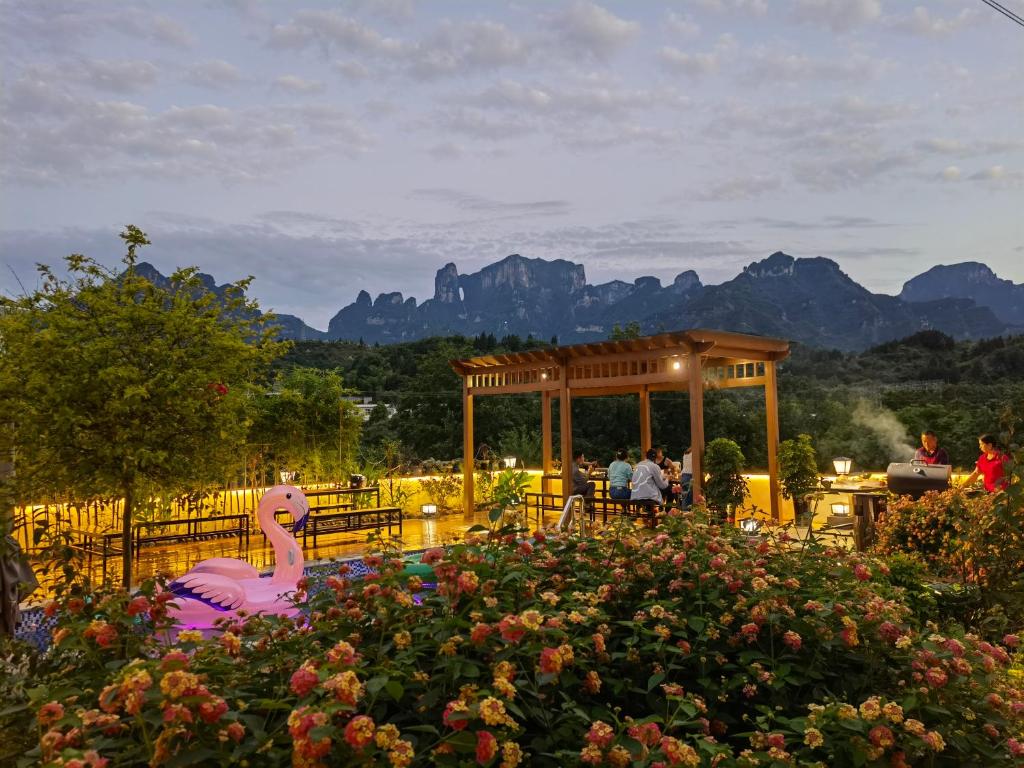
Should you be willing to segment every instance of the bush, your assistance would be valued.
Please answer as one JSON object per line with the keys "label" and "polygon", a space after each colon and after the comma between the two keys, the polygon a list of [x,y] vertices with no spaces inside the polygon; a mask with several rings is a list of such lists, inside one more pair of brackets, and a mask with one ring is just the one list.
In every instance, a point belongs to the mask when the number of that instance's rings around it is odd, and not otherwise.
{"label": "bush", "polygon": [[419,481],[420,487],[432,503],[436,504],[440,511],[451,511],[458,502],[462,489],[462,478],[449,468],[445,473],[434,477],[430,477]]}
{"label": "bush", "polygon": [[876,528],[876,551],[882,554],[915,553],[938,579],[959,584],[959,590],[945,589],[940,605],[949,609],[950,615],[965,624],[977,626],[991,625],[992,631],[1002,631],[1007,624],[1017,626],[1024,621],[1024,506],[1018,484],[1001,494],[972,494],[956,487],[941,493],[929,492],[917,501],[905,496],[891,499],[886,514]]}
{"label": "bush", "polygon": [[581,539],[540,534],[519,542],[512,528],[471,534],[467,543],[423,555],[435,572],[437,591],[427,592],[392,553],[365,558],[378,574],[353,582],[345,566],[309,599],[310,616],[295,620],[254,617],[231,624],[220,638],[206,640],[184,631],[166,648],[155,640],[164,625],[162,595],[99,594],[63,602],[51,652],[31,689],[34,717],[21,725],[40,734],[25,762],[55,765],[94,750],[122,765],[360,765],[517,766],[633,765],[1006,766],[1017,764],[1024,695],[1007,681],[1008,651],[970,635],[941,635],[917,624],[879,561],[833,549],[790,550],[785,544],[749,544],[733,530],[711,526],[689,513],[673,513],[659,530],[616,529],[607,538]]}
{"label": "bush", "polygon": [[745,460],[744,456],[738,444],[726,438],[716,438],[706,445],[704,460],[704,470],[709,476],[704,488],[704,494],[709,506],[716,510],[721,514],[725,514],[728,507],[737,509],[742,505],[748,490],[746,481],[742,476]]}

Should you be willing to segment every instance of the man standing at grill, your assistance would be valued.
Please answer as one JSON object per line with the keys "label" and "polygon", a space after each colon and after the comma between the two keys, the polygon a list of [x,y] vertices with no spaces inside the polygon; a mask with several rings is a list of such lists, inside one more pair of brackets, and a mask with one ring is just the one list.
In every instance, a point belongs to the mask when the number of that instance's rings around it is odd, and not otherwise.
{"label": "man standing at grill", "polygon": [[949,465],[950,461],[946,449],[938,447],[938,441],[935,432],[931,430],[926,430],[921,435],[921,446],[917,449],[914,457],[914,461],[930,465]]}

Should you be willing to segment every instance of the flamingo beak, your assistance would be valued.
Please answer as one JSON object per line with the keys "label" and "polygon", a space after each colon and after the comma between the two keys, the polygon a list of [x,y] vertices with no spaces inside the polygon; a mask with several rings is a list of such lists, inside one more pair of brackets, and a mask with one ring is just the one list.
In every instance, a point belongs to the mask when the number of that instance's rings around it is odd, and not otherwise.
{"label": "flamingo beak", "polygon": [[292,531],[293,535],[299,533],[305,528],[309,518],[309,510],[307,506],[303,511],[302,516],[294,523]]}

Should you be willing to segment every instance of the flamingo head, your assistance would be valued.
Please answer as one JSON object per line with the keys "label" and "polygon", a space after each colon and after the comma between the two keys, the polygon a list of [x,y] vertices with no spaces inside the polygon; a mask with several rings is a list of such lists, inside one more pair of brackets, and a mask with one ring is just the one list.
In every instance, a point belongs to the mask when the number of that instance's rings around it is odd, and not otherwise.
{"label": "flamingo head", "polygon": [[298,487],[287,485],[274,486],[271,492],[280,497],[280,508],[287,508],[291,514],[294,524],[292,529],[293,534],[302,531],[307,523],[310,509],[308,501],[303,492]]}

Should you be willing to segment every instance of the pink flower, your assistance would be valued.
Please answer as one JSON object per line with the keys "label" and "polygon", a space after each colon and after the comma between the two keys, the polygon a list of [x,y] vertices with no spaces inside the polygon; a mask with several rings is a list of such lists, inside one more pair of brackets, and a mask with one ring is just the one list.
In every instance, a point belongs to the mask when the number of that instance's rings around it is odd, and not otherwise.
{"label": "pink flower", "polygon": [[924,674],[926,680],[931,687],[936,688],[943,687],[948,681],[948,675],[942,670],[935,667],[930,667]]}
{"label": "pink flower", "polygon": [[877,747],[886,748],[894,744],[894,739],[892,731],[886,726],[879,725],[871,729],[869,733],[869,739],[873,745]]}
{"label": "pink flower", "polygon": [[591,744],[601,748],[605,748],[609,746],[614,739],[615,733],[611,726],[601,721],[595,721],[590,728],[585,736],[585,740]]}
{"label": "pink flower", "polygon": [[432,565],[444,559],[444,550],[441,548],[433,548],[424,552],[421,558],[421,563],[428,565]]}
{"label": "pink flower", "polygon": [[865,565],[859,562],[854,568],[854,574],[857,579],[861,581],[866,581],[871,579],[872,573],[870,569]]}
{"label": "pink flower", "polygon": [[800,635],[793,631],[787,631],[783,636],[783,642],[794,651],[798,651],[801,647],[802,643],[802,639]]}
{"label": "pink flower", "polygon": [[1020,637],[1016,634],[1006,634],[1002,640],[1003,644],[1010,648],[1015,648],[1019,647],[1021,642]]}
{"label": "pink flower", "polygon": [[355,750],[360,751],[374,740],[375,728],[375,724],[372,718],[364,715],[358,715],[351,720],[346,726],[344,730],[344,740]]}

